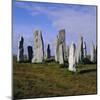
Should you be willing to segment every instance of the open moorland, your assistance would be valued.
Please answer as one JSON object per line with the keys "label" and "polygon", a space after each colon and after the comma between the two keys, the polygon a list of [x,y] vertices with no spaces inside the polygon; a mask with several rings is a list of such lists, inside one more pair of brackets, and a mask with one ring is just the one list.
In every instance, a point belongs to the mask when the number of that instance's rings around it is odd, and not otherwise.
{"label": "open moorland", "polygon": [[96,94],[97,92],[97,81],[96,77],[97,73],[96,64],[79,64],[77,67],[77,72],[75,73],[69,72],[67,68],[65,67],[63,67],[53,61],[51,62],[46,62],[42,64],[31,64],[26,62],[24,63],[17,63],[14,59],[13,64],[13,93],[14,99],[29,98],[46,97],[63,96],[79,95]]}

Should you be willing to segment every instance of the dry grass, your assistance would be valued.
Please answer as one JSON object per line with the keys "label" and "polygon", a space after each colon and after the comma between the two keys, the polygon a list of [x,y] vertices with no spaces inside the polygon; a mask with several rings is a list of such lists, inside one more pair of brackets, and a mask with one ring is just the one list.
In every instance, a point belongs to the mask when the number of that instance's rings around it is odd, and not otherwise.
{"label": "dry grass", "polygon": [[40,64],[36,64],[22,63],[18,63],[14,62],[13,65],[13,87],[14,99],[23,98],[31,98],[44,97],[61,96],[79,95],[88,94],[95,94],[97,93],[96,82],[96,66],[95,64],[87,65],[79,65],[77,68],[77,73],[72,73],[67,70],[67,68],[60,68],[59,65],[54,62],[50,63]]}

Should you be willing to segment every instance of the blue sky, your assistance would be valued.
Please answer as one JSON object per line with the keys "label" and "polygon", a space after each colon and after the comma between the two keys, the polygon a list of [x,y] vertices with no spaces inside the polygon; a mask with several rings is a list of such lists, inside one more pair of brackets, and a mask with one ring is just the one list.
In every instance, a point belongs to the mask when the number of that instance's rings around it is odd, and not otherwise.
{"label": "blue sky", "polygon": [[24,44],[25,54],[27,54],[27,46],[29,45],[33,46],[33,34],[36,29],[41,30],[42,32],[45,47],[46,49],[47,44],[50,43],[52,52],[52,56],[54,54],[55,40],[58,33],[60,29],[65,29],[66,31],[66,44],[70,46],[71,42],[73,42],[77,45],[79,38],[79,37],[81,34],[84,38],[84,42],[85,40],[87,44],[88,54],[90,51],[91,45],[91,41],[93,41],[95,45],[96,43],[96,6],[77,5],[65,4],[44,3],[30,2],[15,2],[14,0],[13,5],[13,53],[16,54],[17,54],[17,48],[19,37],[22,36],[24,37]]}

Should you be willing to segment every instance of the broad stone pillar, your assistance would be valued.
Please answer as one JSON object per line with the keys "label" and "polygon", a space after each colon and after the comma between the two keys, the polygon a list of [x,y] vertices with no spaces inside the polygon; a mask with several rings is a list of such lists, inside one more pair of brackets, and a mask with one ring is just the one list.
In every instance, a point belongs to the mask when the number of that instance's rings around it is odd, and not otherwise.
{"label": "broad stone pillar", "polygon": [[24,47],[23,46],[24,42],[24,38],[21,36],[18,42],[18,50],[17,61],[19,62],[23,62],[24,60]]}
{"label": "broad stone pillar", "polygon": [[75,55],[76,49],[76,47],[74,43],[72,43],[69,50],[69,61],[68,59],[69,65],[69,69],[68,67],[69,71],[71,71],[75,72],[76,70],[76,61],[75,57],[76,53]]}
{"label": "broad stone pillar", "polygon": [[33,51],[32,46],[28,46],[27,48],[28,52],[28,60],[31,64],[33,56]]}
{"label": "broad stone pillar", "polygon": [[44,60],[44,45],[43,41],[42,32],[37,30],[37,31],[34,32],[34,56],[32,60],[33,63],[42,63]]}

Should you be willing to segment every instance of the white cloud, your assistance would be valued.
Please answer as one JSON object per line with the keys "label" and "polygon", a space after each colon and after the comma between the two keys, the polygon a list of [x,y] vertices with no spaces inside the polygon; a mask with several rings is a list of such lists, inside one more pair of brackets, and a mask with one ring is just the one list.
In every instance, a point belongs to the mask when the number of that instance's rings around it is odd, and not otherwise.
{"label": "white cloud", "polygon": [[72,41],[77,42],[78,40],[79,34],[82,34],[84,37],[86,41],[88,46],[89,46],[92,40],[95,42],[96,42],[96,8],[94,7],[88,6],[90,7],[80,6],[68,6],[68,8],[65,4],[66,8],[64,7],[63,9],[61,5],[61,9],[60,6],[56,7],[57,6],[53,7],[50,7],[49,5],[49,7],[41,5],[42,4],[37,5],[36,3],[36,5],[32,4],[34,5],[29,5],[25,3],[17,3],[18,6],[27,10],[28,10],[30,15],[33,16],[39,15],[42,14],[46,15],[52,22],[52,26],[56,28],[54,29],[60,30],[58,29],[65,28],[66,30],[66,39],[68,40],[66,40],[69,45]]}

